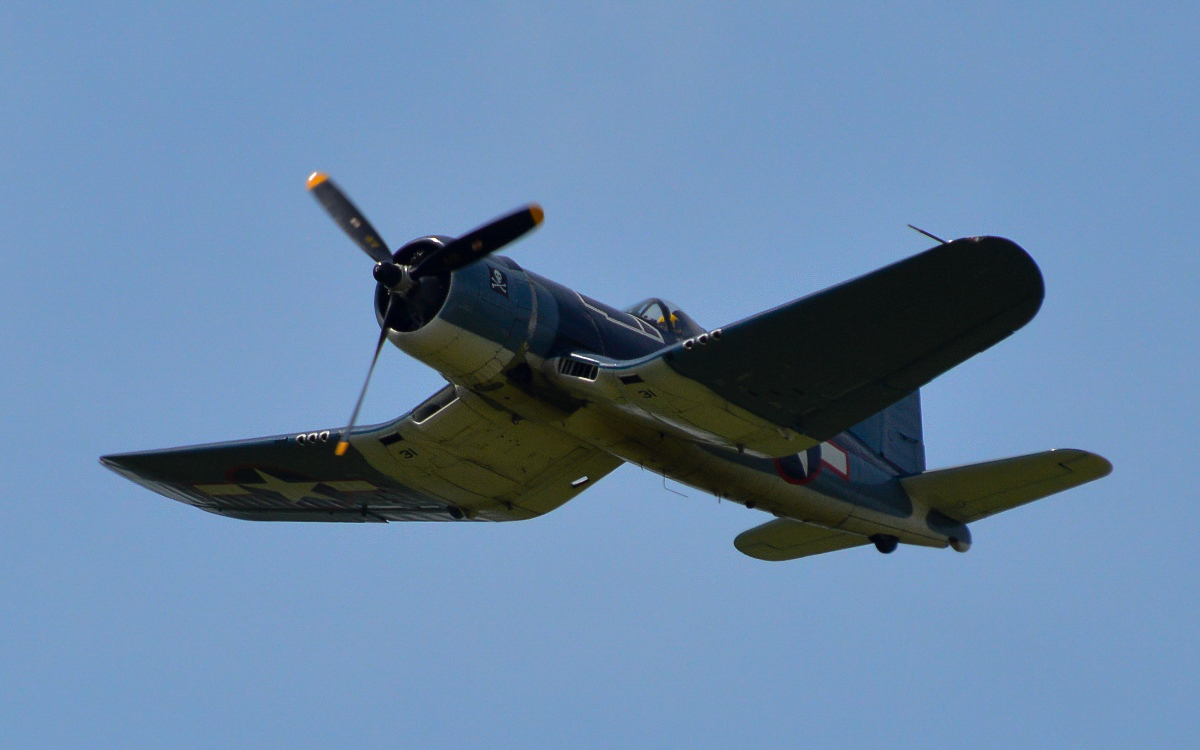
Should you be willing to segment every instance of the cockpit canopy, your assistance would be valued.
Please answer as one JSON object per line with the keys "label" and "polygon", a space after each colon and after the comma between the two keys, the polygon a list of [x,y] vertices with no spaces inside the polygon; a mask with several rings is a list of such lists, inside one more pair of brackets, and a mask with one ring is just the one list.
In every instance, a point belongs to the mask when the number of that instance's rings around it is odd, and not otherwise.
{"label": "cockpit canopy", "polygon": [[630,307],[626,311],[641,318],[664,332],[677,337],[690,337],[705,332],[692,318],[670,302],[657,298],[650,298]]}

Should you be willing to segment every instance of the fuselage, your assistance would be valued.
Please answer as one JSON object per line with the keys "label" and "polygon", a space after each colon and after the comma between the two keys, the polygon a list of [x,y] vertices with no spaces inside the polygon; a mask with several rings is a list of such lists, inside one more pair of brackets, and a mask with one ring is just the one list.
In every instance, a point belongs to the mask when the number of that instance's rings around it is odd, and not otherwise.
{"label": "fuselage", "polygon": [[400,349],[438,370],[450,381],[519,419],[534,420],[671,480],[777,516],[868,536],[884,535],[908,544],[965,549],[971,540],[967,527],[913,502],[897,480],[904,472],[848,431],[823,443],[771,424],[725,404],[701,386],[672,374],[663,361],[664,348],[717,344],[721,331],[706,331],[667,303],[653,300],[627,312],[616,309],[525,270],[506,257],[493,256],[452,273],[445,299],[434,318],[412,332],[390,331],[389,340]]}

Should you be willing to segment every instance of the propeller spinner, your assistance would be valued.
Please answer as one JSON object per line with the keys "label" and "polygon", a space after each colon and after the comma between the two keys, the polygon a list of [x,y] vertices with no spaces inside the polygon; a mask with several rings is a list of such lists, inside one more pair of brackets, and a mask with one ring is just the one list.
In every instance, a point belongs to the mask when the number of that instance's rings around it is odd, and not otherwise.
{"label": "propeller spinner", "polygon": [[344,455],[349,447],[348,438],[361,408],[372,374],[389,332],[393,329],[402,313],[417,314],[411,301],[419,289],[423,278],[444,276],[479,260],[521,237],[542,222],[544,214],[540,206],[532,204],[483,225],[445,244],[436,244],[411,266],[396,263],[381,236],[338,186],[325,173],[315,172],[308,179],[307,187],[343,231],[376,263],[371,274],[389,292],[379,336],[368,372],[349,422],[342,432],[335,451],[338,456]]}

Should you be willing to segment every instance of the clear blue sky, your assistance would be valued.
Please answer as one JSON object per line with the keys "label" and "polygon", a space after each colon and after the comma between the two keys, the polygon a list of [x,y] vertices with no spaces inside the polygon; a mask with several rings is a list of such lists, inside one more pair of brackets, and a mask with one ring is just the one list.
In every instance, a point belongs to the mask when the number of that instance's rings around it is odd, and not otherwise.
{"label": "clear blue sky", "polygon": [[[338,3],[93,5],[6,3],[0,11],[0,207],[3,420],[8,430],[0,537],[0,745],[7,747],[782,747],[1179,747],[1200,745],[1197,711],[1197,339],[1198,13],[1191,4],[883,4],[786,6],[433,4],[406,10]],[[1048,298],[1029,327],[924,390],[929,464],[939,467],[1064,446],[1097,450],[1117,465],[1111,478],[978,524],[969,554],[906,547],[888,557],[867,548],[777,565],[740,556],[730,540],[765,516],[689,490],[683,498],[627,466],[552,515],[524,524],[254,525],[207,515],[148,492],[100,468],[98,454],[341,425],[353,403],[375,336],[368,260],[339,233],[303,188],[314,168],[334,174],[394,246],[423,233],[455,234],[531,199],[545,204],[546,225],[507,253],[525,266],[614,305],[665,295],[709,327],[724,324],[926,248],[907,221],[942,235],[1002,234],[1022,243],[1043,267]],[[438,375],[394,350],[386,351],[364,411],[366,422],[395,417],[438,387]]]}

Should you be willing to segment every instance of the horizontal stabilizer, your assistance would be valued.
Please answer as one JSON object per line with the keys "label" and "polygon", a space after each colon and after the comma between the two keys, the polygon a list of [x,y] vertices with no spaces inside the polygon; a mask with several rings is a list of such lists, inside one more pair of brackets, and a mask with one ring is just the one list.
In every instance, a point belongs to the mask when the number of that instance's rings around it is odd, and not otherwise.
{"label": "horizontal stabilizer", "polygon": [[936,470],[901,479],[901,485],[913,500],[963,523],[969,523],[1065,490],[1108,475],[1113,466],[1103,457],[1082,450],[1062,449],[958,467]]}
{"label": "horizontal stabilizer", "polygon": [[869,544],[869,540],[861,535],[832,530],[788,519],[777,519],[746,531],[736,537],[733,543],[737,549],[748,556],[767,561],[784,561]]}

